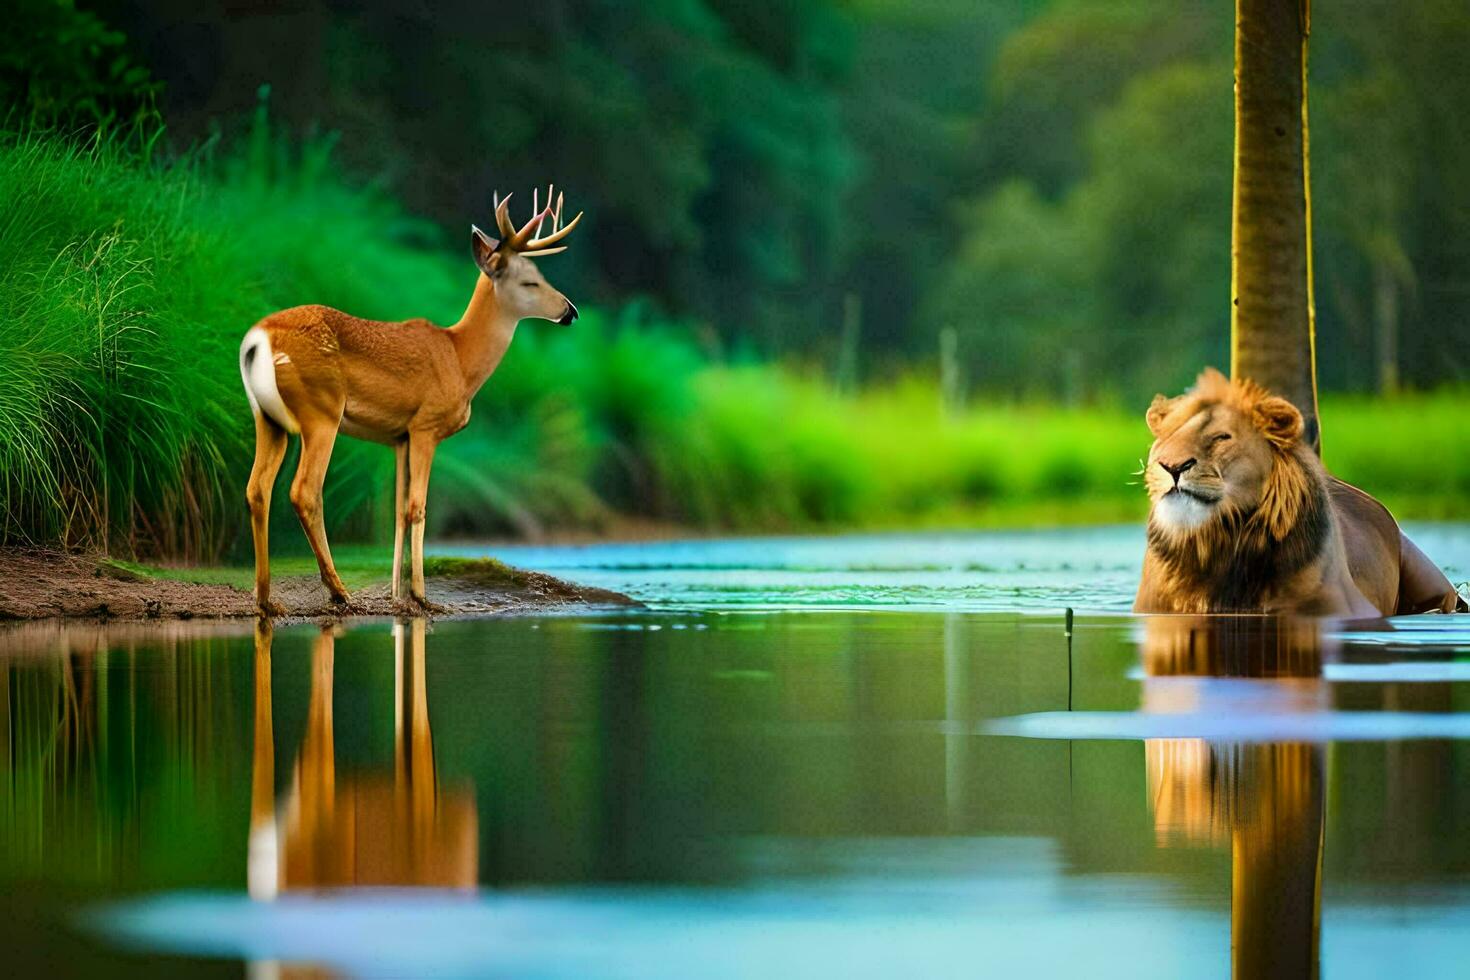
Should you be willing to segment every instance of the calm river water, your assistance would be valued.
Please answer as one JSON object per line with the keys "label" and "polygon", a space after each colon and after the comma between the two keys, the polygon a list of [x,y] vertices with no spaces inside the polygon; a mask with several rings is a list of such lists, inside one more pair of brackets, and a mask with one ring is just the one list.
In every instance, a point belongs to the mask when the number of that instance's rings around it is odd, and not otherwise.
{"label": "calm river water", "polygon": [[[0,629],[0,703],[5,773],[0,810],[0,939],[12,976],[972,977],[1292,977],[1463,977],[1470,923],[1470,617],[1427,617],[1347,630],[1309,622],[1128,616],[1142,540],[1133,529],[468,549],[639,596],[651,609],[487,620],[358,624],[349,630],[47,625]],[[1460,581],[1470,576],[1470,525],[1414,528],[1420,543]]]}

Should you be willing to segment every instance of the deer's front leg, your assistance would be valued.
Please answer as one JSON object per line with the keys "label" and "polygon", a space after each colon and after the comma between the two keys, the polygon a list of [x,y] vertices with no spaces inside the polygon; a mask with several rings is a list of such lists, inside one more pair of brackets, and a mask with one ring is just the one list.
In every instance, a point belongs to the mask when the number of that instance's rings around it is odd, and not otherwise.
{"label": "deer's front leg", "polygon": [[422,605],[428,605],[425,589],[423,566],[423,546],[428,482],[434,454],[437,447],[437,437],[427,433],[410,433],[408,448],[409,472],[408,500],[405,510],[405,519],[411,529],[411,577],[410,596]]}
{"label": "deer's front leg", "polygon": [[395,602],[402,597],[402,565],[405,524],[405,501],[408,455],[408,443],[406,439],[394,445],[395,465],[394,487],[395,491],[394,518],[395,523],[391,591],[391,597]]}

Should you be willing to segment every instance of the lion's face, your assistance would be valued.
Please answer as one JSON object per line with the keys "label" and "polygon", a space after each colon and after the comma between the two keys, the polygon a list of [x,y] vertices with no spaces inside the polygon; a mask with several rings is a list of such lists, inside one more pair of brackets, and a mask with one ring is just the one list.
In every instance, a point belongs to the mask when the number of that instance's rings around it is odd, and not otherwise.
{"label": "lion's face", "polygon": [[1189,536],[1228,515],[1247,515],[1261,506],[1278,459],[1301,436],[1301,414],[1286,400],[1265,394],[1253,386],[1234,384],[1215,371],[1207,369],[1190,392],[1171,400],[1157,395],[1146,416],[1155,437],[1143,475],[1152,504],[1150,524],[1174,537]]}

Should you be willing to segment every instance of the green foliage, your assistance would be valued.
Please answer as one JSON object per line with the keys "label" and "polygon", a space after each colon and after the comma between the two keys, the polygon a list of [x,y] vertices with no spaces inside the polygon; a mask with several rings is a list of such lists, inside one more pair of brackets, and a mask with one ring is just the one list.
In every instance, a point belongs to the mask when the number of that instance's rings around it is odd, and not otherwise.
{"label": "green foliage", "polygon": [[[1178,387],[1204,363],[1223,364],[1227,337],[1231,135],[1230,6],[1209,4],[1116,3],[1058,0],[1005,37],[989,79],[990,106],[977,125],[981,143],[969,204],[956,210],[961,242],[921,310],[923,328],[956,327],[962,333],[961,353],[976,389],[1002,394],[1026,391],[1070,398],[1142,397],[1155,387]],[[1470,165],[1470,141],[1455,121],[1470,90],[1470,74],[1457,54],[1470,40],[1470,20],[1461,4],[1440,0],[1407,8],[1376,0],[1320,12],[1313,22],[1311,100],[1313,191],[1320,374],[1325,387],[1392,390],[1398,379],[1420,385],[1465,379],[1468,308],[1459,282],[1470,255],[1470,201],[1457,175]],[[1080,372],[1066,365],[1069,355],[1088,367]]]}
{"label": "green foliage", "polygon": [[7,5],[5,30],[0,33],[0,102],[13,113],[9,124],[88,126],[126,125],[148,120],[161,85],[129,53],[124,35],[109,28],[92,13],[76,9],[74,0],[15,0]]}
{"label": "green foliage", "polygon": [[[960,523],[998,524],[1139,519],[1146,506],[1135,474],[1150,438],[1138,412],[1108,407],[1061,409],[1041,403],[1015,406],[983,405],[946,419],[933,381],[917,376],[853,397],[840,395],[826,382],[773,366],[708,366],[663,348],[687,349],[672,334],[647,327],[627,327],[626,343],[646,353],[646,380],[666,390],[617,443],[589,434],[586,443],[603,447],[599,458],[636,471],[637,483],[608,480],[607,471],[590,470],[588,494],[616,500],[619,510],[710,528],[760,530]],[[1331,434],[1327,460],[1340,475],[1385,498],[1403,516],[1450,516],[1470,498],[1470,470],[1432,463],[1411,447],[1421,445],[1422,417],[1435,417],[1446,431],[1427,434],[1447,441],[1470,395],[1449,392],[1393,401],[1326,398],[1322,414]],[[585,348],[577,333],[566,333],[573,345],[550,358],[550,363],[603,365],[611,360],[594,332]],[[606,432],[611,415],[599,411],[589,390],[574,388],[549,397],[576,399],[591,427]],[[497,531],[497,512],[464,513],[460,530]],[[443,452],[466,461],[481,454],[475,443],[450,441]],[[526,509],[542,507],[533,483],[517,498]],[[517,349],[518,363],[533,370],[542,355]],[[461,509],[467,502],[451,492],[433,507]],[[555,507],[539,511],[556,523]],[[564,375],[576,387],[574,367]],[[686,370],[665,371],[672,362]]]}
{"label": "green foliage", "polygon": [[0,153],[0,195],[6,217],[0,246],[0,398],[0,498],[4,504],[4,538],[95,540],[107,545],[113,528],[126,528],[126,538],[156,537],[158,546],[187,553],[209,552],[222,501],[216,492],[230,455],[239,455],[240,438],[226,422],[226,378],[232,355],[221,331],[199,328],[199,317],[243,315],[232,294],[220,288],[227,279],[215,245],[217,236],[173,220],[189,179],[182,173],[161,181],[130,160],[111,140],[72,145],[33,136],[8,140]]}
{"label": "green foliage", "polygon": [[1470,496],[1470,457],[1454,449],[1462,443],[1470,393],[1463,389],[1452,389],[1401,396],[1390,401],[1362,396],[1343,396],[1326,399],[1323,406],[1324,460],[1336,474],[1382,498],[1401,517],[1408,515],[1426,518],[1463,519]]}
{"label": "green foliage", "polygon": [[986,121],[986,159],[996,175],[1024,175],[1051,197],[1089,174],[1088,134],[1095,118],[1114,104],[1130,83],[1160,68],[1205,54],[1228,59],[1230,48],[1230,8],[1218,5],[1183,5],[1157,0],[1136,0],[1132,3],[1065,0],[1049,4],[1042,12],[1006,36],[997,57],[990,88],[992,107]]}
{"label": "green foliage", "polygon": [[1081,294],[1095,297],[1100,315],[1089,324],[1088,364],[1111,366],[1123,390],[1137,398],[1161,387],[1181,388],[1203,364],[1228,364],[1232,137],[1230,88],[1219,83],[1230,76],[1228,62],[1212,64],[1182,64],[1161,69],[1130,84],[1116,105],[1098,117],[1091,133],[1094,173],[1074,189],[1074,211],[1093,247],[1092,278]]}
{"label": "green foliage", "polygon": [[[247,547],[243,488],[253,440],[236,368],[238,339],[251,322],[277,308],[321,300],[369,317],[455,319],[475,275],[466,257],[422,245],[434,230],[406,218],[376,192],[349,189],[336,176],[325,144],[292,153],[270,136],[262,118],[241,152],[146,163],[106,138],[75,142],[37,135],[8,138],[0,147],[0,438],[0,539],[95,545],[116,553],[208,558]],[[853,396],[789,367],[711,362],[683,327],[632,303],[615,314],[591,307],[573,329],[531,321],[478,401],[469,427],[440,451],[431,488],[430,518],[434,534],[540,533],[552,527],[604,527],[620,513],[725,529],[1131,518],[1141,513],[1142,496],[1128,477],[1148,440],[1135,414],[1102,407],[1059,409],[1029,399],[1016,406],[986,405],[945,417],[934,382],[917,375]],[[1446,514],[1470,496],[1470,475],[1415,447],[1453,443],[1468,397],[1446,393],[1391,402],[1326,401],[1323,410],[1328,458],[1341,474],[1417,514]],[[333,533],[343,540],[381,536],[389,526],[391,456],[380,448],[343,438],[334,454],[326,503]],[[966,256],[980,256],[1010,293],[979,291],[998,316],[1045,291],[1025,278],[1032,263],[978,235]],[[1031,221],[1058,221],[1075,202],[1047,203],[1020,185],[982,206],[978,220],[1013,231]],[[278,499],[279,544],[300,543],[289,509]],[[1121,195],[1099,183],[1076,193]],[[1060,301],[1051,307],[1060,323],[1073,314]],[[1092,245],[1078,237],[1072,246],[1084,258]],[[1187,72],[1157,84],[1190,84]]]}
{"label": "green foliage", "polygon": [[[457,238],[470,221],[487,222],[489,193],[556,181],[589,216],[579,246],[558,262],[558,283],[586,302],[613,310],[641,296],[655,315],[700,325],[703,347],[850,365],[863,377],[891,378],[932,355],[939,330],[954,328],[971,390],[988,398],[1047,397],[1069,403],[1138,398],[1189,379],[1203,362],[1222,362],[1227,314],[1232,5],[1161,0],[778,0],[566,0],[493,9],[469,0],[423,5],[257,5],[244,15],[226,6],[157,0],[106,6],[112,27],[66,0],[21,0],[0,40],[0,88],[15,123],[120,129],[164,94],[171,137],[199,142],[250,111],[262,80],[274,87],[273,113],[299,143],[325,130],[341,135],[325,165],[371,180]],[[1463,382],[1470,370],[1470,293],[1461,286],[1470,255],[1470,139],[1459,120],[1470,92],[1470,19],[1461,0],[1363,0],[1318,11],[1312,35],[1311,121],[1320,374],[1325,387],[1356,390]],[[327,248],[288,259],[296,235],[260,243],[306,274],[313,298],[348,292]],[[269,137],[235,163],[288,194],[292,180],[314,180],[309,159],[274,177],[282,149]],[[515,424],[560,433],[567,453],[581,424],[571,409]],[[394,236],[432,251],[441,233],[393,216]],[[505,481],[461,471],[485,498],[507,499]],[[561,507],[583,514],[590,505],[561,486]]]}
{"label": "green foliage", "polygon": [[1013,395],[1060,390],[1062,370],[1074,345],[1087,345],[1087,325],[1092,324],[1099,298],[1089,290],[1096,282],[1094,244],[1064,205],[1048,202],[1027,182],[1011,182],[1001,187],[966,212],[969,231],[928,302],[927,318],[961,331],[961,351],[971,365],[971,387],[993,394]]}
{"label": "green foliage", "polygon": [[[845,74],[852,34],[850,20],[835,2],[787,2],[760,6],[705,0],[650,0],[635,4],[580,0],[488,12],[481,3],[452,0],[413,13],[396,8],[341,16],[330,23],[331,51],[310,52],[314,73],[277,65],[268,52],[242,51],[240,56],[282,87],[281,112],[302,128],[324,119],[344,132],[344,160],[360,171],[391,174],[407,205],[458,226],[487,215],[491,188],[514,190],[553,180],[567,188],[571,202],[597,216],[587,233],[597,245],[569,255],[566,281],[585,296],[622,299],[631,292],[654,291],[673,309],[734,329],[753,329],[773,347],[809,322],[831,294],[843,199],[855,176],[853,146],[842,128],[835,82]],[[307,91],[301,80],[324,75],[335,84]],[[221,44],[238,44],[228,27],[220,26]]]}
{"label": "green foliage", "polygon": [[424,560],[424,571],[426,576],[454,579],[471,582],[488,587],[513,588],[525,586],[529,580],[528,574],[493,558],[468,558],[456,556],[426,556]]}
{"label": "green foliage", "polygon": [[994,394],[1124,395],[1136,399],[1159,387],[1180,387],[1205,363],[1223,363],[1229,320],[1227,303],[1230,205],[1230,95],[1216,83],[1228,67],[1182,64],[1165,67],[1126,86],[1117,104],[1095,116],[1088,137],[1092,166],[1058,201],[1047,200],[1029,181],[1014,180],[999,186],[965,213],[966,238],[930,300],[927,318],[961,328],[976,389]]}
{"label": "green foliage", "polygon": [[[215,166],[202,157],[167,165],[141,161],[114,139],[64,140],[30,133],[0,142],[0,197],[5,215],[0,250],[0,541],[40,540],[95,545],[116,551],[201,556],[217,554],[236,535],[239,483],[252,447],[236,367],[238,338],[250,323],[274,309],[322,299],[370,315],[443,314],[458,302],[454,271],[440,256],[401,243],[406,224],[376,195],[351,191],[325,174],[317,147],[275,175],[258,162]],[[363,509],[362,474],[380,469],[377,459],[348,447],[334,468],[334,510],[344,516]],[[327,249],[320,244],[327,226],[343,241],[373,241],[372,248]]]}
{"label": "green foliage", "polygon": [[[253,568],[247,565],[157,565],[106,558],[100,565],[105,574],[124,579],[161,579],[204,584],[223,584],[247,591],[253,586]],[[424,572],[430,578],[455,578],[489,586],[520,586],[526,583],[526,574],[492,558],[468,558],[430,555],[425,557]],[[333,559],[339,575],[351,591],[386,583],[391,575],[391,552],[378,545],[349,544],[333,546]],[[315,558],[308,553],[272,557],[272,573],[277,579],[295,577],[315,578],[319,573]]]}

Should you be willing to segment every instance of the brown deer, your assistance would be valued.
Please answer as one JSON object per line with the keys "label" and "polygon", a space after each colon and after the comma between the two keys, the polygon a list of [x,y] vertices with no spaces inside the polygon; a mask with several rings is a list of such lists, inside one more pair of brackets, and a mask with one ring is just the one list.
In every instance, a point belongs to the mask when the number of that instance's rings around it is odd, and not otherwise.
{"label": "brown deer", "polygon": [[[550,188],[545,210],[533,199],[533,217],[517,230],[508,216],[509,195],[495,204],[499,241],[472,227],[472,255],[481,272],[466,311],[455,325],[441,329],[423,318],[394,323],[367,321],[318,304],[273,313],[248,330],[241,345],[240,368],[255,422],[256,454],[247,489],[254,541],[256,605],[264,615],[283,611],[271,601],[267,533],[271,492],[286,451],[288,432],[301,435],[301,455],[289,495],[317,560],[322,578],[334,602],[346,604],[350,598],[331,560],[324,528],[322,486],[338,432],[391,446],[395,454],[395,528],[392,597],[400,598],[404,526],[411,526],[411,597],[427,607],[423,571],[423,534],[430,469],[438,444],[467,425],[472,399],[500,363],[521,319],[540,318],[567,325],[577,318],[576,306],[548,284],[530,258],[564,251],[556,245],[576,227],[582,214],[561,225],[562,196],[553,207]],[[546,237],[536,237],[549,218],[553,230]]]}

